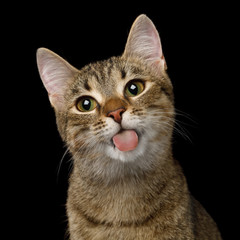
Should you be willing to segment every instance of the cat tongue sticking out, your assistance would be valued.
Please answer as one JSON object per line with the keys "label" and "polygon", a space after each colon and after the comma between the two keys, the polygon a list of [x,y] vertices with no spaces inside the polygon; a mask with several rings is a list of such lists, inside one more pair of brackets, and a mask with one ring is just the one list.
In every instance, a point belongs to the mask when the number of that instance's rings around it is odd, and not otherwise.
{"label": "cat tongue sticking out", "polygon": [[137,147],[138,143],[138,136],[134,130],[125,130],[121,131],[113,137],[113,141],[115,146],[121,151],[129,151],[133,150]]}

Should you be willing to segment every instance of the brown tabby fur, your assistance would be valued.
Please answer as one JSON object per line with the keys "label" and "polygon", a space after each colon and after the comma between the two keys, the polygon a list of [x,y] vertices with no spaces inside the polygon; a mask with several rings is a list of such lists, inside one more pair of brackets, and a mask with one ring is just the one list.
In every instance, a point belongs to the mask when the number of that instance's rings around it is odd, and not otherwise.
{"label": "brown tabby fur", "polygon": [[[69,182],[67,210],[70,240],[168,240],[173,239],[220,240],[221,236],[215,223],[198,201],[194,199],[189,192],[185,177],[177,161],[173,159],[171,143],[174,124],[174,100],[171,82],[166,72],[166,65],[163,55],[159,57],[163,67],[149,64],[150,60],[145,59],[138,55],[131,52],[131,39],[130,37],[122,57],[113,57],[105,61],[89,64],[80,70],[76,70],[58,56],[46,49],[39,49],[38,54],[38,60],[39,70],[45,86],[48,90],[51,103],[55,109],[58,129],[62,138],[66,143],[73,157],[73,170]],[[135,129],[139,136],[139,147],[130,153],[108,152],[108,148],[114,148],[110,139],[120,130],[119,124],[107,116],[107,112],[123,107],[127,110],[123,113],[122,128],[127,129]],[[47,70],[42,70],[44,57],[51,64],[58,62],[71,73],[64,83],[62,93],[51,90],[46,79]],[[140,79],[145,81],[146,85],[143,93],[131,99],[122,93],[125,86],[131,79]],[[81,96],[92,96],[97,100],[98,106],[94,111],[81,113],[76,108],[76,101]],[[145,15],[141,15],[133,27],[139,23],[153,25]]]}

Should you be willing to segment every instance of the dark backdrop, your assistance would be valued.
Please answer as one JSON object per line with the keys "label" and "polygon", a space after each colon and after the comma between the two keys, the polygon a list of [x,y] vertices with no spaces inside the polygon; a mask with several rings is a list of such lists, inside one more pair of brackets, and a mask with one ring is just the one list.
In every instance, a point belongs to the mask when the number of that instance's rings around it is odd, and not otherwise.
{"label": "dark backdrop", "polygon": [[159,31],[168,68],[174,87],[176,106],[182,115],[176,117],[188,137],[184,137],[177,133],[174,134],[174,157],[180,161],[188,181],[191,192],[204,206],[216,221],[225,239],[233,239],[237,215],[237,205],[235,200],[238,193],[237,172],[237,131],[236,118],[238,110],[236,106],[237,95],[233,93],[237,86],[236,74],[233,78],[231,72],[233,67],[235,48],[234,49],[235,18],[233,6],[198,4],[181,4],[171,3],[163,5],[156,1],[155,5],[147,2],[133,7],[121,2],[112,2],[106,5],[61,3],[61,6],[51,5],[42,2],[31,5],[16,5],[6,8],[7,25],[3,23],[3,40],[2,51],[6,53],[5,62],[7,63],[3,70],[7,72],[7,76],[3,81],[10,85],[3,90],[9,96],[4,102],[10,117],[6,119],[11,125],[7,143],[8,167],[4,169],[8,203],[10,203],[7,225],[10,229],[8,240],[14,233],[27,239],[64,239],[66,227],[65,206],[69,175],[71,171],[70,156],[64,155],[65,149],[57,132],[54,113],[49,103],[48,98],[37,71],[35,56],[37,48],[44,47],[51,49],[79,68],[90,62],[108,58],[122,53],[132,23],[139,14],[144,13],[150,17]]}

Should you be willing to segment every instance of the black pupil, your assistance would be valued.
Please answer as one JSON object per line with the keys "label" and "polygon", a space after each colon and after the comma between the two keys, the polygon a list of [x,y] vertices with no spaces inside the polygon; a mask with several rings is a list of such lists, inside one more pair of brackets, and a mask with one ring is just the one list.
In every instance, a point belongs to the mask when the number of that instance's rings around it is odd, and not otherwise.
{"label": "black pupil", "polygon": [[138,87],[134,84],[132,83],[129,87],[129,92],[134,95],[137,95],[138,91]]}
{"label": "black pupil", "polygon": [[89,99],[85,99],[82,104],[82,105],[85,110],[89,110],[91,107],[91,101]]}

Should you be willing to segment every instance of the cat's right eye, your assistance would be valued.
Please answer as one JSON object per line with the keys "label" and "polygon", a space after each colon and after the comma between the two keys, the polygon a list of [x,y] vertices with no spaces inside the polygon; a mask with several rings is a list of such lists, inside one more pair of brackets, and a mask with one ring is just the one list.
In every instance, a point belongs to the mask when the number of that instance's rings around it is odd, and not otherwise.
{"label": "cat's right eye", "polygon": [[86,97],[82,97],[77,100],[76,106],[79,111],[84,112],[88,112],[92,111],[97,107],[97,103],[96,100],[91,97],[85,96]]}

